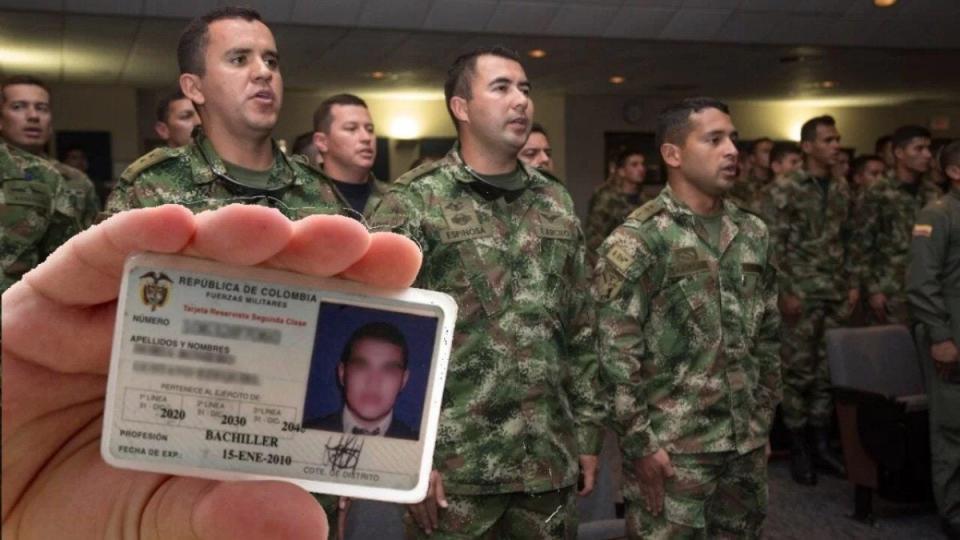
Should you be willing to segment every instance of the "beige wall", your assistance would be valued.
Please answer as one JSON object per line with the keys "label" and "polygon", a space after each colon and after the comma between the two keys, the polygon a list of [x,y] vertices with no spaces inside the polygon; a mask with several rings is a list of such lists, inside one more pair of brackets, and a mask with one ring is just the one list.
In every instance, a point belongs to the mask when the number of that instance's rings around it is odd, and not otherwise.
{"label": "beige wall", "polygon": [[799,140],[800,127],[807,119],[824,114],[834,115],[841,135],[843,146],[856,148],[857,153],[872,153],[876,139],[881,135],[892,133],[897,127],[907,124],[915,124],[928,127],[935,116],[949,118],[950,130],[932,132],[934,137],[960,137],[960,100],[950,105],[913,105],[909,104],[880,106],[830,106],[811,104],[781,102],[777,103],[730,102],[735,121],[743,137],[748,139],[763,135],[776,139]]}
{"label": "beige wall", "polygon": [[[378,136],[391,138],[390,152],[391,180],[406,171],[409,165],[419,154],[419,146],[408,139],[417,139],[425,137],[455,137],[455,131],[447,114],[442,95],[402,95],[396,98],[360,95],[368,103]],[[284,139],[291,143],[298,134],[312,130],[312,116],[317,106],[328,95],[302,91],[286,91],[283,110],[275,132],[277,137]],[[407,121],[408,126],[411,119],[415,125],[411,132],[397,132],[398,122]]]}
{"label": "beige wall", "polygon": [[[582,216],[593,190],[603,179],[604,133],[612,131],[654,131],[656,113],[667,103],[663,100],[645,99],[639,101],[642,113],[636,123],[626,123],[623,114],[625,98],[617,96],[570,96],[534,94],[535,118],[549,131],[558,176],[566,181]],[[798,137],[800,124],[809,117],[828,112],[836,117],[846,146],[853,146],[860,152],[871,152],[876,137],[906,123],[928,125],[933,117],[947,117],[950,130],[933,132],[936,137],[960,137],[960,103],[946,105],[916,104],[868,107],[736,101],[730,102],[735,121],[744,139],[766,135],[776,139]],[[54,85],[53,90],[55,128],[62,130],[106,130],[111,132],[115,175],[142,153],[143,139],[152,137],[153,109],[162,91],[140,90],[131,87],[88,85]],[[440,95],[409,95],[397,100],[382,96],[366,96],[379,134],[396,138],[391,126],[399,116],[417,120],[419,130],[415,137],[451,137],[456,135]],[[312,113],[324,96],[304,91],[287,91],[285,105],[276,131],[277,137],[291,142],[296,135],[312,128]],[[396,139],[391,145],[391,177],[399,176],[419,152],[417,145]]]}
{"label": "beige wall", "polygon": [[[837,106],[810,104],[733,101],[729,102],[734,120],[742,138],[749,139],[766,136],[776,139],[798,139],[800,125],[807,119],[822,114],[832,114],[836,119],[843,138],[843,145],[855,147],[858,153],[872,152],[875,139],[903,124],[913,123],[928,126],[932,118],[944,116],[949,119],[950,129],[946,131],[933,131],[934,137],[960,137],[960,98],[956,103],[943,105]],[[668,104],[664,99],[638,99],[641,112],[637,123],[627,123],[624,119],[623,111],[626,98],[618,96],[568,96],[566,100],[566,159],[567,182],[582,218],[585,213],[591,193],[603,179],[604,132],[654,132],[657,112]]]}
{"label": "beige wall", "polygon": [[[418,128],[412,135],[414,139],[429,137],[456,137],[456,132],[447,112],[442,94],[419,94],[407,95],[401,94],[397,97],[360,95],[367,103],[374,121],[378,135],[392,138],[390,152],[391,180],[402,174],[419,154],[419,146],[411,141],[400,138],[395,130],[397,121],[404,119],[414,120]],[[277,137],[292,142],[297,135],[312,129],[312,116],[315,109],[326,96],[304,91],[286,91],[283,110],[276,131]],[[541,123],[549,133],[554,152],[555,170],[562,179],[565,171],[565,112],[563,95],[534,95],[535,109],[535,119]]]}

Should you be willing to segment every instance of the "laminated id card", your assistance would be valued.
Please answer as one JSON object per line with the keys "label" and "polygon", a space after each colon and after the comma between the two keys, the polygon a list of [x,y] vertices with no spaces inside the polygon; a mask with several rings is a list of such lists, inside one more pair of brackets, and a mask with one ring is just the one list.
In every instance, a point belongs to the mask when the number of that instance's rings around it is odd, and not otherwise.
{"label": "laminated id card", "polygon": [[319,278],[271,269],[235,266],[182,256],[137,253],[127,259],[120,291],[106,398],[101,451],[106,463],[123,468],[226,480],[265,479],[290,481],[314,492],[403,503],[420,502],[426,494],[457,307],[447,294],[417,289],[391,290],[333,278]]}

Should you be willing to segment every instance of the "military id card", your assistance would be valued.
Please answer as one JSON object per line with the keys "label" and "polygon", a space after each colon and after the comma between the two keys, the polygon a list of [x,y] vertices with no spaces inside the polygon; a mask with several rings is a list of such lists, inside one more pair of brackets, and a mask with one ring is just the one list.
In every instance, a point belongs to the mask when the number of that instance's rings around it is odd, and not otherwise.
{"label": "military id card", "polygon": [[105,461],[116,467],[225,480],[266,479],[290,481],[314,492],[411,504],[425,498],[432,461],[443,388],[457,310],[454,300],[446,294],[416,289],[389,290],[332,278],[319,278],[263,268],[239,267],[184,256],[137,254],[127,259],[120,292],[106,399],[101,452]]}

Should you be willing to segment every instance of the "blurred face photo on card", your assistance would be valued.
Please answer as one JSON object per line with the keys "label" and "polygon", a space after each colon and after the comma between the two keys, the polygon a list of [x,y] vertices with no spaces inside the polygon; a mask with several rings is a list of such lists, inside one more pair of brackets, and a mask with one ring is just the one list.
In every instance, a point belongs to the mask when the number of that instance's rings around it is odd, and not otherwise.
{"label": "blurred face photo on card", "polygon": [[345,406],[355,418],[356,423],[374,428],[391,414],[398,395],[406,385],[409,375],[406,365],[406,345],[402,335],[393,327],[385,323],[373,323],[358,330],[348,344],[343,360],[338,367],[338,379],[344,391]]}

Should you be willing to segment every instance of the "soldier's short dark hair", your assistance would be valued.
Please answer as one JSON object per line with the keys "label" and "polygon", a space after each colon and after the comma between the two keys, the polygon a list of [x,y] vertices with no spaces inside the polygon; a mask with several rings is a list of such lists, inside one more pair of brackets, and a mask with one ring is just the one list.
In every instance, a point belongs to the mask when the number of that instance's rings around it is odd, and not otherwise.
{"label": "soldier's short dark hair", "polygon": [[941,148],[939,155],[939,161],[942,169],[945,173],[948,166],[960,166],[960,140],[956,140]]}
{"label": "soldier's short dark hair", "polygon": [[892,135],[883,135],[876,139],[875,144],[875,154],[881,155],[883,152],[883,148],[892,141]]}
{"label": "soldier's short dark hair", "polygon": [[180,36],[177,48],[177,58],[181,74],[188,73],[203,76],[205,72],[205,54],[209,39],[209,25],[216,21],[228,19],[240,19],[251,22],[256,21],[263,21],[259,12],[251,8],[226,6],[211,11],[191,21]]}
{"label": "soldier's short dark hair", "polygon": [[749,153],[753,154],[761,143],[773,143],[774,141],[768,137],[764,136],[749,142]]}
{"label": "soldier's short dark hair", "polygon": [[395,325],[384,322],[372,322],[366,324],[355,330],[345,345],[341,355],[340,362],[346,364],[350,359],[353,348],[357,342],[363,339],[372,339],[392,344],[397,346],[402,349],[403,366],[406,370],[408,362],[408,348],[406,340],[403,334]]}
{"label": "soldier's short dark hair", "polygon": [[550,137],[545,129],[540,123],[534,122],[531,127],[531,133],[540,133],[546,137]]}
{"label": "soldier's short dark hair", "polygon": [[296,137],[291,147],[290,154],[305,154],[306,149],[310,147],[313,143],[314,132],[306,132],[301,134]]}
{"label": "soldier's short dark hair", "polygon": [[879,155],[873,154],[864,154],[855,158],[850,164],[851,170],[851,176],[861,174],[869,162],[875,161],[884,164],[883,160]]}
{"label": "soldier's short dark hair", "polygon": [[328,133],[333,121],[332,109],[335,105],[350,106],[360,106],[368,109],[366,102],[356,95],[346,93],[342,93],[330,97],[324,100],[315,111],[313,117],[314,130]]}
{"label": "soldier's short dark hair", "polygon": [[460,55],[453,63],[448,70],[444,88],[445,98],[448,112],[455,126],[459,126],[450,106],[451,99],[455,96],[468,100],[472,98],[471,83],[476,70],[477,59],[481,56],[496,56],[521,63],[520,56],[513,50],[499,45],[488,47],[481,47]]}
{"label": "soldier's short dark hair", "polygon": [[836,127],[836,120],[831,115],[823,115],[821,116],[815,117],[805,122],[801,128],[801,142],[812,142],[816,140],[818,126]]}
{"label": "soldier's short dark hair", "polygon": [[39,78],[29,75],[14,75],[4,79],[0,85],[0,105],[5,101],[5,91],[8,86],[21,85],[26,85],[37,86],[45,90],[50,97],[51,92],[48,86]]}
{"label": "soldier's short dark hair", "polygon": [[784,142],[776,142],[771,150],[770,161],[771,163],[780,161],[790,154],[802,155],[802,149],[798,144],[791,141],[786,141]]}
{"label": "soldier's short dark hair", "polygon": [[159,122],[166,122],[168,118],[171,103],[186,98],[181,89],[178,88],[174,91],[169,93],[158,102],[156,110],[156,117]]}
{"label": "soldier's short dark hair", "polygon": [[635,155],[644,156],[642,152],[637,149],[628,148],[620,151],[617,155],[615,159],[615,164],[618,169],[624,167],[631,156]]}
{"label": "soldier's short dark hair", "polygon": [[724,103],[716,99],[708,97],[697,97],[684,99],[663,109],[657,117],[657,124],[656,139],[658,147],[665,143],[682,144],[692,130],[691,115],[710,108],[719,110],[728,115],[730,114],[728,106]]}
{"label": "soldier's short dark hair", "polygon": [[892,136],[892,143],[894,149],[907,147],[914,138],[922,138],[931,139],[931,132],[922,126],[912,125],[906,125],[896,129]]}

